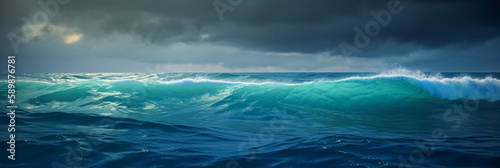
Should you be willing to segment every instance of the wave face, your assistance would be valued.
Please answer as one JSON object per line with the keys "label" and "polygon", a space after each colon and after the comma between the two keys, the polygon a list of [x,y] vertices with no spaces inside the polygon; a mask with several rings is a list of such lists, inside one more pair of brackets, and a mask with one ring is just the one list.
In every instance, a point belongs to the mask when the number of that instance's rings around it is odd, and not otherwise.
{"label": "wave face", "polygon": [[[65,166],[95,167],[142,166],[150,167],[171,165],[175,167],[260,167],[383,166],[401,166],[399,155],[405,157],[420,146],[414,141],[431,138],[435,129],[444,130],[448,138],[434,145],[433,155],[425,156],[428,162],[410,162],[418,166],[461,166],[472,162],[456,163],[456,158],[476,158],[475,163],[482,165],[498,165],[500,146],[500,82],[498,73],[440,73],[434,74],[398,69],[382,73],[256,73],[128,74],[21,74],[16,83],[16,103],[19,107],[20,145],[29,148],[43,148],[37,152],[55,148],[50,154],[33,161],[26,166],[40,167],[60,163]],[[80,154],[81,158],[65,159],[66,146],[82,148],[90,155]],[[0,91],[6,98],[6,84],[3,80]],[[19,157],[31,158],[37,155],[26,152]],[[471,148],[464,148],[462,144],[474,144]],[[98,145],[84,142],[105,142]],[[443,157],[451,154],[454,158]],[[3,115],[1,120],[9,120]],[[6,102],[2,101],[4,111]]]}

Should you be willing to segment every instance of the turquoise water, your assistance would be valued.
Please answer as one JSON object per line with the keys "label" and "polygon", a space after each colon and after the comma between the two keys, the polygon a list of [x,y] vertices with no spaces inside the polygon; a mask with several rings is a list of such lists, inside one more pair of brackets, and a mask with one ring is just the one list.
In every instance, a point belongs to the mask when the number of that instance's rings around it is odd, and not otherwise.
{"label": "turquoise water", "polygon": [[[395,70],[382,73],[236,73],[112,74],[20,74],[16,83],[16,103],[19,108],[16,117],[16,161],[6,160],[7,151],[0,167],[243,167],[452,167],[456,166],[473,167],[500,167],[500,79],[498,73],[424,73],[417,71]],[[6,82],[3,81],[0,91],[6,98]],[[8,140],[7,131],[1,131],[0,136]],[[1,115],[0,120],[7,123],[9,116]],[[7,102],[3,101],[1,108],[5,111]],[[3,142],[2,148],[8,148]]]}

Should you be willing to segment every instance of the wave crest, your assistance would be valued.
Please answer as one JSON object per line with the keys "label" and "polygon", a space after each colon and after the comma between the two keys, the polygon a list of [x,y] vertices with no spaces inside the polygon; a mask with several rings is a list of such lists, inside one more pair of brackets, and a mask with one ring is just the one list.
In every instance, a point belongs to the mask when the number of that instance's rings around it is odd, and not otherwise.
{"label": "wave crest", "polygon": [[[63,111],[70,111],[93,110],[104,108],[108,110],[101,110],[107,114],[111,111],[133,112],[138,110],[159,111],[191,110],[195,107],[218,109],[248,107],[272,107],[278,103],[309,108],[319,108],[327,110],[338,110],[350,108],[368,108],[376,106],[393,106],[424,103],[439,100],[455,100],[459,99],[486,100],[491,102],[500,100],[500,80],[493,77],[486,77],[478,78],[467,76],[444,77],[440,74],[426,74],[419,71],[410,71],[402,69],[373,75],[357,76],[337,76],[333,78],[321,79],[314,77],[306,81],[285,82],[258,78],[263,74],[238,74],[234,75],[220,74],[206,74],[172,75],[166,74],[152,75],[128,80],[124,77],[129,75],[114,74],[110,76],[93,74],[89,77],[83,74],[73,75],[67,74],[61,75],[41,74],[38,80],[20,80],[16,85],[19,91],[18,101],[24,107],[41,111],[52,111],[56,109]],[[78,80],[59,82],[47,82],[42,79],[56,80],[60,78],[67,79],[78,78]],[[30,75],[30,79],[35,79],[37,75]],[[305,78],[301,76],[293,78]]]}

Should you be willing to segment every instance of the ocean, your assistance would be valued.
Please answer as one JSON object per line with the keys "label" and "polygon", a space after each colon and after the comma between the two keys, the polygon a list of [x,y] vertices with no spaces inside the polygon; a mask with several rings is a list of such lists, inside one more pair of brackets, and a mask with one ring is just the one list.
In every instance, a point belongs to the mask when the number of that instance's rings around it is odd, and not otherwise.
{"label": "ocean", "polygon": [[62,73],[16,74],[16,93],[16,160],[9,160],[7,127],[10,117],[6,114],[7,81],[2,81],[0,89],[3,98],[0,107],[4,113],[0,118],[2,128],[0,132],[2,156],[0,167],[213,167],[236,168],[271,167],[500,167],[500,73],[432,73],[398,69],[390,71],[377,73],[169,73],[165,74],[109,73],[74,74]]}

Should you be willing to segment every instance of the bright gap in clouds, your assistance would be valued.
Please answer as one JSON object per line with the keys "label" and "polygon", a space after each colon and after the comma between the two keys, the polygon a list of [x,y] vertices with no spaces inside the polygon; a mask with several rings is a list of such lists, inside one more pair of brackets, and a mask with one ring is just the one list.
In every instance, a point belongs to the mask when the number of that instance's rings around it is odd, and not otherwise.
{"label": "bright gap in clouds", "polygon": [[69,44],[77,42],[83,37],[83,34],[78,34],[74,33],[76,34],[72,34],[64,36],[64,43]]}

